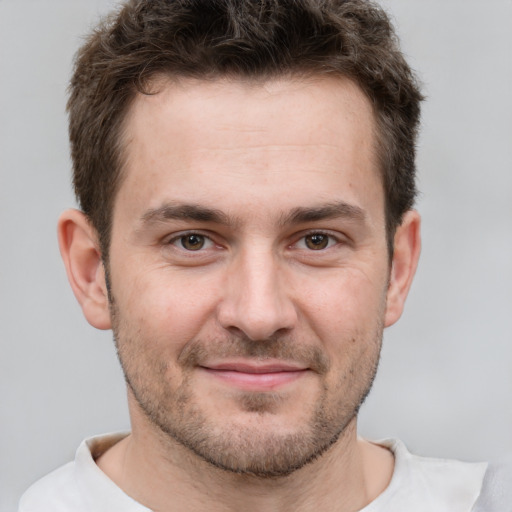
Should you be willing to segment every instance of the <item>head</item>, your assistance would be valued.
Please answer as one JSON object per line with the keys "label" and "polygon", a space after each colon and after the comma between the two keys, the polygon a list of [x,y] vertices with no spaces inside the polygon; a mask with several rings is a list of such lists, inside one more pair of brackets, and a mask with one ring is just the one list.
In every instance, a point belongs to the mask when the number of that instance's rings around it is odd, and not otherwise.
{"label": "head", "polygon": [[130,0],[120,11],[103,22],[77,54],[68,105],[75,191],[81,208],[96,229],[104,259],[108,259],[112,214],[117,192],[122,182],[126,142],[123,137],[124,121],[137,94],[154,94],[154,78],[163,76],[174,79],[191,78],[208,81],[224,78],[261,82],[281,77],[343,77],[352,79],[369,99],[375,115],[375,147],[384,190],[388,247],[391,253],[394,229],[401,223],[403,214],[413,206],[415,195],[415,144],[419,120],[421,94],[411,70],[404,59],[388,17],[379,7],[367,0],[240,1],[236,0],[171,1],[165,0],[142,1]]}
{"label": "head", "polygon": [[419,218],[411,208],[414,196],[414,144],[420,95],[397,46],[386,16],[369,2],[245,2],[225,1],[131,2],[93,35],[79,54],[69,101],[76,190],[84,212],[65,213],[60,222],[60,243],[71,284],[89,322],[97,328],[112,328],[128,386],[134,437],[157,439],[164,446],[189,450],[212,466],[261,477],[287,475],[322,456],[331,447],[354,441],[356,414],[371,386],[378,362],[383,328],[395,322],[401,314],[419,254]]}

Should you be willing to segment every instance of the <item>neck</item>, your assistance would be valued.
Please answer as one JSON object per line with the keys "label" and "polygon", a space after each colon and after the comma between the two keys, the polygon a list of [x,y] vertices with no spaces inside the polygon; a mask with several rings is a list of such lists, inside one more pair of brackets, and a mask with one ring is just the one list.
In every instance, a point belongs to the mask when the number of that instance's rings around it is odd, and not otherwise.
{"label": "neck", "polygon": [[375,499],[388,485],[393,470],[393,457],[387,450],[356,438],[356,420],[354,419],[347,427],[336,443],[325,453],[314,461],[285,477],[267,478],[235,474],[215,467],[201,459],[187,449],[162,434],[149,435],[145,429],[134,428],[132,434],[114,446],[98,459],[97,464],[121,489],[137,501],[156,512],[188,512],[207,509],[214,512],[266,510],[270,512],[304,512],[335,509],[344,512],[359,510]]}

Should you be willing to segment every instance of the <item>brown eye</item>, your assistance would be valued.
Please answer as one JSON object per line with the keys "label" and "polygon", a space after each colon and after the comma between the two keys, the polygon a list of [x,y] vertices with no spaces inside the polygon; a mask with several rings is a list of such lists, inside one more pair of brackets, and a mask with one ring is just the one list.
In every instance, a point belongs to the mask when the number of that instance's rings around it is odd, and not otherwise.
{"label": "brown eye", "polygon": [[180,241],[183,248],[189,251],[197,251],[203,248],[205,244],[205,237],[202,235],[194,234],[190,234],[180,238]]}
{"label": "brown eye", "polygon": [[321,250],[326,248],[329,244],[329,236],[321,233],[317,233],[315,234],[307,235],[305,238],[305,243],[308,249],[315,250]]}

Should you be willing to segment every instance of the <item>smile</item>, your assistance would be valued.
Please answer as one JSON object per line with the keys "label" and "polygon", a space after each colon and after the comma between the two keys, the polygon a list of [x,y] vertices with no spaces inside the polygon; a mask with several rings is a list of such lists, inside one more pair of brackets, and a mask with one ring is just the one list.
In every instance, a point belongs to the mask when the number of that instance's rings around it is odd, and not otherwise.
{"label": "smile", "polygon": [[285,363],[273,363],[261,365],[242,363],[223,363],[216,365],[200,366],[199,368],[210,376],[223,382],[229,385],[235,386],[241,389],[255,391],[270,391],[293,382],[309,373],[307,368],[302,367]]}

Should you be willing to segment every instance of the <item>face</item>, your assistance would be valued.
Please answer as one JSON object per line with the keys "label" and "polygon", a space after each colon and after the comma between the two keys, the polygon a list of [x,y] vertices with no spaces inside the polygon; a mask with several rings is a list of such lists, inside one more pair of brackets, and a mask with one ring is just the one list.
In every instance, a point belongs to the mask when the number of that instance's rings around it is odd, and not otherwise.
{"label": "face", "polygon": [[364,94],[348,80],[324,79],[314,81],[280,80],[257,85],[230,81],[159,83],[157,95],[138,96],[125,123],[126,164],[124,178],[115,202],[109,264],[112,321],[120,358],[129,385],[134,432],[145,428],[147,435],[166,435],[212,464],[233,471],[264,476],[285,475],[319,456],[339,438],[354,418],[371,385],[377,365],[386,310],[389,269],[386,241],[383,190],[374,152],[373,114]]}

